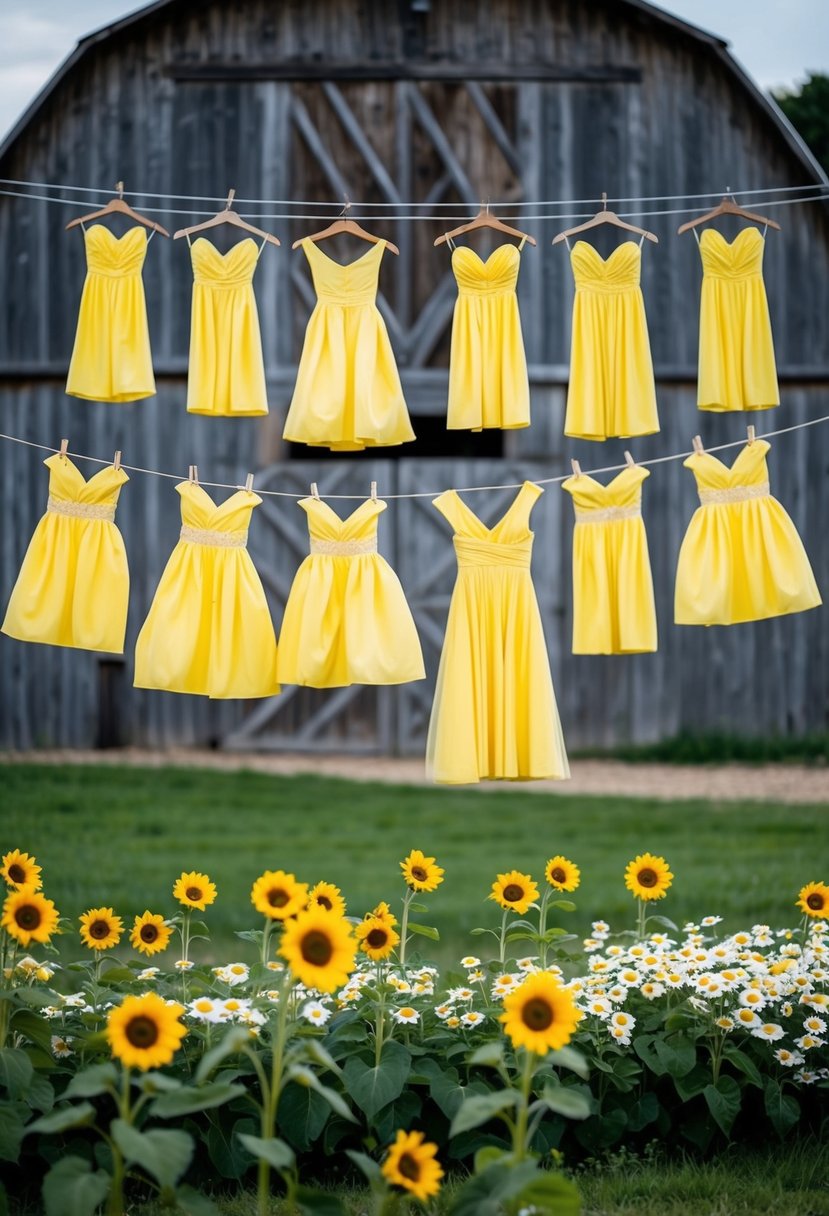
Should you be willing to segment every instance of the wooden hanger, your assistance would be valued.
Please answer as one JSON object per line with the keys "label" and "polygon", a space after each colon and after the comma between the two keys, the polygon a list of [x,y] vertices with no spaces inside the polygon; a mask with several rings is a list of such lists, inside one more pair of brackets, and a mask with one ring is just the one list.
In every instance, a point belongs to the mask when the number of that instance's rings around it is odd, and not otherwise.
{"label": "wooden hanger", "polygon": [[394,244],[366,230],[348,215],[352,204],[346,197],[341,215],[327,227],[293,242],[292,249],[296,250],[306,240],[315,243],[329,237],[343,233],[349,234],[374,244],[382,242],[391,253],[399,255],[399,248]]}
{"label": "wooden hanger", "polygon": [[250,224],[242,219],[240,215],[231,209],[236,190],[232,188],[229,192],[225,208],[217,213],[213,218],[192,226],[178,230],[174,234],[174,240],[224,224],[231,224],[253,234],[278,247],[281,243],[276,236]]}
{"label": "wooden hanger", "polygon": [[157,222],[142,215],[131,208],[123,199],[124,191],[124,181],[118,181],[115,188],[118,193],[118,197],[113,199],[104,207],[91,213],[75,218],[65,225],[65,230],[114,213],[124,214],[138,223],[147,227],[157,232],[164,237],[169,237],[169,233]]}
{"label": "wooden hanger", "polygon": [[733,195],[727,190],[725,195],[717,206],[692,220],[683,223],[677,230],[678,235],[702,225],[723,214],[735,215],[758,224],[762,224],[776,230],[780,231],[780,224],[773,220],[761,215],[746,210],[738,205]]}
{"label": "wooden hanger", "polygon": [[581,224],[558,233],[552,240],[553,245],[574,235],[603,224],[609,224],[637,234],[654,243],[658,243],[658,237],[652,232],[628,223],[620,218],[615,212],[607,209],[607,193],[602,192],[602,209],[595,214],[593,218]]}
{"label": "wooden hanger", "polygon": [[522,240],[534,246],[538,243],[535,238],[529,234],[504,223],[491,213],[489,203],[483,204],[474,219],[438,237],[433,243],[435,247],[469,231],[481,228],[490,228]]}

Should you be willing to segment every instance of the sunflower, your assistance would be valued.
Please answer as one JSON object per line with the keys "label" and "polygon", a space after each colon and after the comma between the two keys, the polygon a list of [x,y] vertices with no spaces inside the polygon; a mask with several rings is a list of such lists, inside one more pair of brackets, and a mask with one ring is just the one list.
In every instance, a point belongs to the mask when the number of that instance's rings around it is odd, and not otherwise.
{"label": "sunflower", "polygon": [[345,983],[354,966],[357,945],[348,921],[334,913],[318,907],[305,909],[287,923],[278,951],[287,961],[296,977],[306,985],[330,993]]}
{"label": "sunflower", "polygon": [[45,944],[58,929],[59,914],[53,902],[48,899],[33,886],[27,885],[9,893],[4,903],[0,927],[5,928],[11,937],[25,947],[34,942]]}
{"label": "sunflower", "polygon": [[443,880],[444,869],[435,864],[435,858],[426,856],[419,850],[412,850],[400,865],[405,882],[414,891],[429,892],[434,891]]}
{"label": "sunflower", "polygon": [[398,923],[387,902],[382,901],[367,915],[373,918],[381,920],[391,927],[395,927]]}
{"label": "sunflower", "polygon": [[216,888],[207,875],[195,872],[183,872],[173,887],[173,895],[183,907],[205,910],[207,906],[213,903],[216,897]]}
{"label": "sunflower", "polygon": [[540,1055],[561,1048],[569,1042],[581,1016],[570,993],[549,973],[539,972],[530,975],[504,997],[504,1011],[499,1020],[505,1024],[505,1031],[516,1048],[522,1046]]}
{"label": "sunflower", "polygon": [[183,1007],[175,1003],[169,1004],[154,992],[139,997],[127,996],[121,1005],[112,1010],[108,1017],[106,1033],[113,1056],[119,1059],[128,1067],[135,1067],[143,1071],[158,1068],[170,1063],[188,1030],[178,1019],[185,1012]]}
{"label": "sunflower", "polygon": [[107,950],[117,945],[123,932],[123,923],[121,918],[114,914],[112,907],[91,908],[80,917],[80,936],[84,945],[93,950]]}
{"label": "sunflower", "polygon": [[627,865],[625,873],[625,884],[635,897],[645,901],[663,898],[670,887],[674,876],[664,858],[647,853],[638,856]]}
{"label": "sunflower", "polygon": [[557,855],[548,861],[545,872],[545,876],[549,885],[559,892],[574,892],[580,883],[580,869],[572,862],[563,856]]}
{"label": "sunflower", "polygon": [[34,857],[18,850],[14,850],[2,856],[2,866],[0,866],[0,873],[7,884],[17,889],[26,886],[36,889],[41,888],[41,867],[37,865]]}
{"label": "sunflower", "polygon": [[408,1191],[418,1199],[424,1201],[438,1193],[440,1189],[440,1181],[444,1172],[436,1159],[437,1145],[424,1141],[424,1133],[417,1131],[408,1132],[401,1130],[397,1132],[395,1143],[390,1146],[387,1157],[382,1166],[382,1173],[389,1182]]}
{"label": "sunflower", "polygon": [[388,921],[370,914],[355,929],[356,936],[362,950],[372,961],[377,961],[387,958],[400,941],[400,936]]}
{"label": "sunflower", "polygon": [[144,955],[151,956],[166,949],[173,931],[172,927],[167,925],[160,914],[154,914],[146,909],[142,916],[136,916],[130,936],[130,941],[133,947]]}
{"label": "sunflower", "polygon": [[339,888],[335,885],[324,881],[319,881],[310,889],[308,896],[308,905],[317,905],[328,911],[333,911],[341,915],[346,916],[346,903]]}
{"label": "sunflower", "polygon": [[305,907],[308,901],[308,884],[297,882],[295,875],[279,871],[265,871],[254,883],[251,892],[251,901],[255,908],[269,919],[283,921],[295,915]]}
{"label": "sunflower", "polygon": [[822,882],[813,882],[804,886],[799,893],[797,905],[808,917],[826,919],[829,915],[829,888]]}
{"label": "sunflower", "polygon": [[539,892],[537,887],[531,877],[516,871],[497,875],[497,879],[492,885],[492,893],[487,897],[498,903],[503,909],[516,912],[522,915],[526,913],[532,903],[538,898]]}

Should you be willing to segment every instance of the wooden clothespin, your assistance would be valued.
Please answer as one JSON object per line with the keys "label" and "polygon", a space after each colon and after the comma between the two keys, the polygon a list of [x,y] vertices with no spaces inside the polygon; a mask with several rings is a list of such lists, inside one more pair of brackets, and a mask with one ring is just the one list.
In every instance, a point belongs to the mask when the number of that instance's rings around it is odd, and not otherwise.
{"label": "wooden clothespin", "polygon": [[188,481],[192,484],[199,485],[198,470],[196,464],[190,464],[188,472]]}
{"label": "wooden clothespin", "polygon": [[113,461],[113,466],[116,471],[120,470],[121,464],[121,450],[116,450]]}
{"label": "wooden clothespin", "polygon": [[755,442],[756,434],[754,425],[747,425],[747,440],[748,444],[752,444]]}
{"label": "wooden clothespin", "polygon": [[625,450],[624,452],[624,456],[627,466],[632,468],[636,466],[636,463],[633,458],[629,451]]}
{"label": "wooden clothespin", "polygon": [[314,499],[319,500],[320,498],[317,482],[311,482],[311,494]]}
{"label": "wooden clothespin", "polygon": [[376,502],[377,500],[377,481],[371,481],[370,486],[370,495],[371,501]]}
{"label": "wooden clothespin", "polygon": [[704,449],[700,435],[696,435],[693,439],[693,444],[694,452],[699,455],[704,454]]}
{"label": "wooden clothespin", "polygon": [[249,473],[246,478],[245,483],[245,489],[247,493],[253,493],[254,473]]}
{"label": "wooden clothespin", "polygon": [[581,476],[581,470],[579,461],[571,458],[571,465],[573,474],[576,478]]}
{"label": "wooden clothespin", "polygon": [[69,441],[68,438],[61,439],[59,455],[66,461]]}
{"label": "wooden clothespin", "polygon": [[235,188],[230,188],[228,195],[225,210],[230,210],[234,200],[236,191]]}

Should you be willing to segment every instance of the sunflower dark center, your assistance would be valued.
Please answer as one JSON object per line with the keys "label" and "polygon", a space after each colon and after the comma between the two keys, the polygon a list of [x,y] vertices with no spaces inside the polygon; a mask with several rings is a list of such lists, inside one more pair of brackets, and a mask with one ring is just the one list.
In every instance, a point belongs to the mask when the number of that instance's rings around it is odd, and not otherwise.
{"label": "sunflower dark center", "polygon": [[268,892],[267,897],[269,905],[276,908],[283,908],[289,901],[289,894],[284,888],[273,888]]}
{"label": "sunflower dark center", "polygon": [[303,959],[314,966],[323,967],[328,964],[333,954],[333,947],[330,938],[323,932],[316,930],[311,930],[302,937],[300,949]]}
{"label": "sunflower dark center", "polygon": [[640,870],[638,874],[638,880],[641,886],[649,888],[654,887],[658,881],[658,876],[654,870],[646,867]]}
{"label": "sunflower dark center", "polygon": [[547,1030],[554,1020],[552,1007],[548,1002],[540,998],[532,998],[525,1003],[522,1010],[522,1020],[527,1027],[535,1031]]}
{"label": "sunflower dark center", "polygon": [[388,934],[385,929],[378,927],[371,930],[366,937],[366,941],[370,948],[375,949],[380,949],[384,947],[388,940]]}
{"label": "sunflower dark center", "polygon": [[106,938],[110,935],[110,926],[107,921],[99,919],[90,923],[88,930],[89,935],[96,940],[102,940]]}
{"label": "sunflower dark center", "polygon": [[333,906],[332,901],[325,895],[321,894],[316,897],[317,904],[327,910],[332,910]]}
{"label": "sunflower dark center", "polygon": [[185,893],[187,898],[192,901],[201,901],[203,897],[202,890],[198,887],[192,886],[187,888]]}
{"label": "sunflower dark center", "polygon": [[40,911],[35,905],[25,904],[16,909],[15,914],[15,920],[19,928],[26,931],[32,931],[38,928],[41,923],[41,915]]}
{"label": "sunflower dark center", "polygon": [[412,877],[419,882],[424,882],[427,878],[427,871],[421,866],[412,866],[411,871]]}
{"label": "sunflower dark center", "polygon": [[23,867],[17,863],[13,863],[8,868],[8,876],[11,882],[16,883],[23,883],[26,877],[26,873]]}
{"label": "sunflower dark center", "polygon": [[562,867],[558,866],[551,871],[551,877],[554,882],[562,883],[566,880],[566,875]]}
{"label": "sunflower dark center", "polygon": [[156,941],[159,936],[159,929],[154,923],[146,923],[141,927],[140,934],[141,940],[145,943],[150,944]]}
{"label": "sunflower dark center", "polygon": [[403,1177],[411,1181],[418,1181],[420,1177],[420,1166],[417,1160],[409,1153],[403,1153],[398,1162],[398,1170]]}
{"label": "sunflower dark center", "polygon": [[513,903],[522,899],[525,893],[523,888],[519,885],[515,883],[508,883],[503,890],[503,897],[505,901]]}
{"label": "sunflower dark center", "polygon": [[154,1020],[146,1016],[140,1015],[133,1018],[126,1024],[125,1035],[130,1044],[136,1048],[147,1049],[155,1044],[159,1036],[158,1025]]}
{"label": "sunflower dark center", "polygon": [[818,892],[812,892],[807,898],[806,902],[809,908],[813,910],[822,910],[825,902],[823,896]]}

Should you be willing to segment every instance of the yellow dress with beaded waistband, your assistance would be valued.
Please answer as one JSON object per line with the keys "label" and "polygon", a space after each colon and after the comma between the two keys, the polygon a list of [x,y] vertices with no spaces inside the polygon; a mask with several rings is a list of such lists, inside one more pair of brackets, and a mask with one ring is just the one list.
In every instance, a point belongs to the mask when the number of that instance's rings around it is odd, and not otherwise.
{"label": "yellow dress with beaded waistband", "polygon": [[43,461],[50,471],[48,509],[35,529],[10,599],[2,628],[3,633],[19,640],[114,653],[123,653],[129,591],[129,574],[123,538],[114,522],[116,506],[122,485],[130,479],[124,471],[108,465],[86,480],[71,460],[56,454]]}
{"label": "yellow dress with beaded waistband", "polygon": [[351,684],[388,685],[422,679],[425,675],[420,641],[398,577],[377,550],[378,519],[387,506],[382,500],[366,499],[345,521],[324,501],[309,497],[298,504],[307,513],[310,536],[310,553],[298,568],[287,602],[280,635],[278,677],[282,683],[334,688]]}
{"label": "yellow dress with beaded waistband", "polygon": [[728,624],[761,619],[805,610],[820,605],[821,599],[808,558],[794,524],[782,505],[771,496],[766,456],[771,447],[766,440],[756,440],[743,447],[730,468],[709,452],[692,453],[683,463],[694,472],[701,504],[690,521],[679,555],[675,594],[675,621],[680,624]]}
{"label": "yellow dress with beaded waistband", "polygon": [[576,518],[573,541],[573,654],[626,654],[655,651],[657,647],[657,628],[653,585],[646,533],[641,511],[642,484],[649,475],[647,468],[635,465],[624,469],[605,486],[586,473],[568,478],[561,487],[572,496]]}
{"label": "yellow dress with beaded waistband", "polygon": [[252,698],[270,696],[280,691],[276,674],[277,650],[274,630],[262,583],[246,548],[251,511],[263,500],[251,491],[239,490],[217,506],[200,484],[184,482],[175,486],[181,498],[181,536],[167,563],[136,644],[134,686],[220,698]]}
{"label": "yellow dress with beaded waistband", "polygon": [[569,777],[569,767],[556,703],[541,617],[530,572],[533,535],[529,528],[529,514],[542,489],[526,481],[501,519],[489,529],[452,489],[432,501],[453,527],[458,574],[450,605],[427,742],[427,766],[436,782],[454,784],[472,783],[490,779],[522,780]]}

